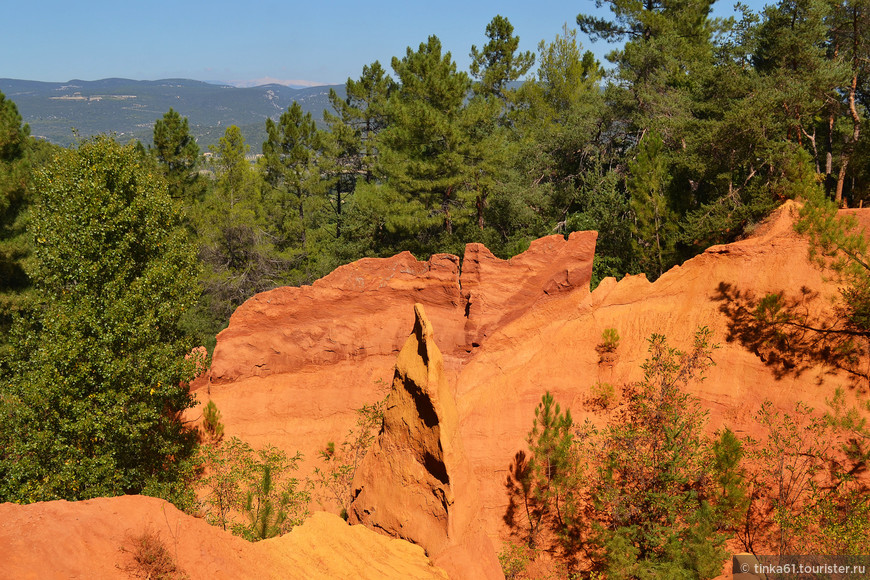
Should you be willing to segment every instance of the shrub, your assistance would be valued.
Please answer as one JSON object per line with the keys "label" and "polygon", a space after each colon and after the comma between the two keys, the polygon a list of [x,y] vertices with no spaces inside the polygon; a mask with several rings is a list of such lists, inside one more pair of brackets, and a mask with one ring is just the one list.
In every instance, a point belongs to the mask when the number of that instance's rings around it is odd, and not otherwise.
{"label": "shrub", "polygon": [[223,439],[224,433],[224,427],[221,421],[221,414],[212,400],[210,400],[203,410],[203,430],[206,438],[212,443],[218,443]]}
{"label": "shrub", "polygon": [[177,205],[169,198],[163,179],[151,174],[134,146],[121,146],[110,137],[102,136],[82,142],[77,150],[64,150],[36,181],[39,194],[28,229],[34,241],[33,279],[37,288],[32,316],[18,318],[13,333],[9,379],[0,379],[0,399],[16,411],[7,428],[12,435],[0,453],[0,501],[80,500],[94,497],[142,493],[146,488],[178,486],[178,465],[193,454],[196,436],[180,420],[181,412],[195,404],[187,386],[197,367],[195,358],[186,358],[194,345],[179,324],[183,314],[196,302],[198,264]]}
{"label": "shrub", "polygon": [[520,577],[526,570],[532,559],[532,551],[526,545],[510,541],[507,541],[497,556],[506,580],[514,580]]}
{"label": "shrub", "polygon": [[[690,381],[702,379],[705,369],[712,365],[709,329],[698,330],[692,350],[685,352],[669,347],[663,335],[652,335],[642,381],[623,387],[623,405],[601,432],[589,424],[576,428],[567,409],[564,413],[547,392],[539,404],[528,440],[530,454],[518,453],[508,481],[510,503],[504,520],[511,526],[528,522],[528,546],[560,553],[574,573],[584,564],[584,574],[604,573],[608,578],[694,578],[715,576],[725,555],[722,542],[735,525],[734,513],[745,512],[746,484],[741,467],[742,443],[728,430],[714,440],[704,434],[707,417],[698,400],[683,390]],[[594,389],[608,399],[611,390],[600,382]]]}
{"label": "shrub", "polygon": [[122,547],[121,551],[131,554],[132,562],[121,569],[133,577],[154,580],[181,580],[189,577],[179,568],[174,557],[158,533],[147,527],[140,535],[129,538],[130,547]]}
{"label": "shrub", "polygon": [[616,357],[615,353],[619,345],[620,339],[618,332],[615,328],[609,327],[602,332],[601,340],[597,346],[596,349],[599,355],[599,362],[610,362],[614,361]]}
{"label": "shrub", "polygon": [[616,394],[614,386],[610,383],[598,381],[590,389],[590,395],[589,402],[593,408],[604,410],[610,409],[616,403]]}
{"label": "shrub", "polygon": [[291,475],[302,459],[301,453],[289,458],[284,452],[271,446],[256,451],[247,443],[233,436],[231,440],[212,446],[200,447],[205,474],[200,483],[206,493],[202,503],[206,521],[252,541],[264,539],[289,532],[293,527],[302,523],[308,514],[309,492]]}
{"label": "shrub", "polygon": [[618,332],[615,328],[609,327],[603,331],[601,341],[599,345],[600,350],[604,352],[613,352],[619,347],[620,337]]}
{"label": "shrub", "polygon": [[319,454],[325,465],[314,469],[314,484],[341,507],[341,516],[346,519],[352,496],[352,485],[355,474],[362,460],[372,446],[382,424],[386,398],[376,403],[364,406],[356,410],[357,419],[354,428],[349,430],[343,442],[338,446],[330,440]]}
{"label": "shrub", "polygon": [[[751,473],[755,491],[739,537],[746,549],[757,551],[764,548],[774,554],[808,554],[833,555],[866,554],[870,548],[870,510],[867,503],[866,484],[863,474],[867,463],[859,447],[860,432],[838,423],[836,415],[823,417],[804,404],[797,403],[793,411],[783,412],[775,409],[771,402],[765,400],[756,418],[757,423],[767,431],[767,437],[758,441],[750,441],[749,452],[752,468]],[[835,412],[842,410],[843,401],[839,392],[832,403]]]}

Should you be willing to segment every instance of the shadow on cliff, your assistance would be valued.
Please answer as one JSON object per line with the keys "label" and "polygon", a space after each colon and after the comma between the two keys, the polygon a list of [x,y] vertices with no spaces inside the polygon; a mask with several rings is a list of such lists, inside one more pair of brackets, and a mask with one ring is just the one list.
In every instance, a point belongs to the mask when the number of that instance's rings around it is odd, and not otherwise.
{"label": "shadow on cliff", "polygon": [[796,293],[770,293],[762,296],[735,288],[732,284],[721,281],[712,299],[721,303],[719,309],[727,318],[728,342],[736,342],[760,358],[772,371],[777,381],[787,377],[797,377],[813,369],[824,369],[818,380],[822,381],[824,376],[844,372],[853,388],[865,391],[870,387],[870,359],[870,333],[849,325],[841,307],[827,303],[818,293],[802,286]]}

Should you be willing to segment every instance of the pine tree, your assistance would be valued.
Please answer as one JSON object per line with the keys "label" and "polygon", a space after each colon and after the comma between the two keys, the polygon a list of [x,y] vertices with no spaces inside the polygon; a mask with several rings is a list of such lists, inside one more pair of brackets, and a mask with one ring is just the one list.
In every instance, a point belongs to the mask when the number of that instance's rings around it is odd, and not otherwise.
{"label": "pine tree", "polygon": [[528,491],[523,501],[529,528],[528,546],[534,549],[544,527],[559,533],[572,524],[577,511],[578,459],[574,447],[574,425],[570,410],[562,411],[551,394],[547,391],[535,411],[533,426],[527,437],[530,454],[529,468],[522,484]]}
{"label": "pine tree", "polygon": [[843,203],[846,174],[859,142],[861,128],[866,119],[867,95],[870,91],[867,80],[870,67],[870,5],[860,0],[845,0],[835,3],[831,18],[829,51],[843,60],[848,67],[848,80],[846,86],[838,87],[844,96],[843,110],[850,126],[840,152],[840,163],[835,192],[835,201],[839,204]]}
{"label": "pine tree", "polygon": [[[468,189],[468,158],[474,154],[468,131],[468,124],[464,123],[464,103],[471,89],[471,81],[466,73],[459,72],[449,52],[443,55],[440,39],[432,35],[416,52],[409,47],[404,58],[393,58],[392,65],[399,83],[388,102],[388,127],[382,132],[378,141],[380,156],[379,168],[384,178],[382,186],[367,187],[359,201],[369,207],[380,223],[378,228],[387,234],[387,240],[403,239],[412,242],[401,247],[429,254],[437,247],[443,251],[458,229],[468,225],[472,209],[473,192]],[[438,240],[445,241],[439,247]]]}
{"label": "pine tree", "polygon": [[396,86],[392,78],[388,76],[378,61],[364,67],[359,80],[348,79],[346,83],[346,99],[342,100],[334,90],[330,91],[329,100],[335,114],[324,111],[324,120],[329,126],[339,143],[342,158],[348,159],[342,166],[364,178],[367,183],[372,181],[377,160],[376,138],[387,126],[387,103]]}
{"label": "pine tree", "polygon": [[385,72],[378,61],[364,67],[360,78],[357,82],[349,78],[346,83],[346,99],[342,100],[334,90],[330,90],[329,100],[335,114],[324,110],[324,119],[330,130],[324,135],[327,170],[332,173],[333,190],[330,197],[336,217],[336,238],[341,237],[348,199],[355,190],[357,181],[362,178],[367,184],[373,181],[377,158],[376,138],[387,125],[386,110],[387,101],[396,84]]}
{"label": "pine tree", "polygon": [[628,190],[631,196],[631,206],[635,216],[633,243],[640,260],[641,265],[652,280],[662,275],[667,268],[673,264],[673,250],[675,241],[676,217],[669,204],[667,193],[670,177],[663,157],[663,142],[656,134],[652,133],[647,135],[639,145],[637,158],[629,164]]}
{"label": "pine tree", "polygon": [[464,164],[462,147],[465,136],[459,123],[463,103],[471,87],[471,81],[465,73],[458,72],[449,52],[442,55],[441,41],[432,35],[415,53],[409,47],[404,59],[393,58],[392,65],[400,84],[388,103],[391,126],[384,133],[383,168],[398,191],[420,208],[421,214],[429,224],[440,223],[447,234],[452,234],[455,223],[465,208],[466,201],[462,187],[462,175]]}
{"label": "pine tree", "polygon": [[316,264],[319,250],[318,239],[327,225],[324,219],[327,193],[330,184],[323,179],[322,170],[324,151],[324,137],[309,113],[304,113],[300,105],[295,101],[281,116],[277,124],[269,118],[266,122],[268,138],[263,145],[263,166],[265,179],[271,190],[268,205],[272,231],[276,238],[275,247],[293,269],[287,282],[310,282],[326,273],[319,270]]}
{"label": "pine tree", "polygon": [[486,27],[487,44],[480,50],[473,44],[470,54],[471,61],[470,74],[479,82],[473,87],[476,93],[485,96],[493,96],[504,102],[508,101],[512,91],[510,84],[518,80],[530,70],[535,61],[535,55],[528,51],[518,54],[519,37],[513,35],[514,28],[507,18],[497,15]]}
{"label": "pine tree", "polygon": [[23,263],[32,250],[25,232],[26,209],[29,205],[28,185],[30,169],[28,154],[30,138],[28,126],[24,124],[15,104],[0,93],[0,361],[7,355],[7,338],[14,314],[21,311],[26,301],[25,292],[30,286],[30,282]]}
{"label": "pine tree", "polygon": [[191,189],[196,179],[195,171],[200,152],[199,147],[190,132],[187,118],[182,118],[179,113],[171,108],[166,114],[155,122],[153,134],[153,153],[163,169],[167,180],[170,194],[174,199],[186,199],[191,202],[196,193]]}

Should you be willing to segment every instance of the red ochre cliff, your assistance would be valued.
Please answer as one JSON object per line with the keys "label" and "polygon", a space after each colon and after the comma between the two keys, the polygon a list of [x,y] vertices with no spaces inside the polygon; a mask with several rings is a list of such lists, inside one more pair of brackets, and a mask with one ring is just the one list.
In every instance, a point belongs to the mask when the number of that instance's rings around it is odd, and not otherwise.
{"label": "red ochre cliff", "polygon": [[[468,244],[463,258],[441,254],[420,262],[406,252],[388,259],[365,259],[342,267],[308,287],[278,289],[256,295],[235,312],[228,328],[219,335],[210,372],[197,383],[199,398],[213,399],[222,413],[228,435],[236,435],[257,444],[271,443],[312,458],[329,441],[340,440],[354,422],[353,410],[386,396],[399,352],[415,325],[414,303],[423,305],[443,361],[444,380],[455,399],[461,444],[481,503],[481,522],[497,548],[504,536],[503,518],[507,502],[504,484],[514,454],[524,446],[540,396],[548,390],[579,419],[601,417],[588,405],[590,387],[599,381],[619,385],[639,378],[650,334],[665,334],[674,347],[688,347],[698,326],[709,326],[719,346],[707,379],[691,387],[711,413],[710,430],[726,425],[741,434],[752,430],[754,413],[765,398],[786,409],[799,399],[819,408],[843,377],[818,361],[785,371],[770,364],[763,353],[741,342],[739,312],[745,301],[774,291],[801,298],[806,309],[824,314],[838,291],[807,258],[807,241],[792,231],[797,207],[788,202],[746,240],[711,248],[651,283],[643,276],[604,280],[591,294],[589,288],[596,232],[583,232],[537,239],[526,252],[504,262],[479,244]],[[621,338],[614,359],[602,363],[596,349],[606,328],[616,328]],[[851,210],[865,224],[870,221],[869,210]]]}

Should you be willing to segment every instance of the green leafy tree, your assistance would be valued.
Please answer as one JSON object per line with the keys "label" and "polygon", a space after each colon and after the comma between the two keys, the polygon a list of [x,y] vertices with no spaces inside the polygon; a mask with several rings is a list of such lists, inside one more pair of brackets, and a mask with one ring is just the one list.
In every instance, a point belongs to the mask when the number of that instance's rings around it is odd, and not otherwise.
{"label": "green leafy tree", "polygon": [[5,425],[0,463],[0,496],[5,501],[27,502],[58,499],[73,500],[130,493],[152,493],[176,500],[183,492],[189,471],[181,468],[192,452],[196,434],[185,429],[178,414],[194,404],[186,385],[197,364],[186,356],[193,345],[179,326],[180,317],[195,302],[197,270],[195,252],[186,237],[177,205],[169,198],[162,176],[149,174],[148,165],[132,146],[123,147],[105,136],[83,142],[77,150],[67,151],[37,178],[39,197],[30,226],[34,247],[34,276],[38,300],[33,317],[16,326],[11,374],[0,386],[0,402]]}
{"label": "green leafy tree", "polygon": [[[751,33],[753,38],[744,39],[753,45],[752,66],[759,74],[764,91],[786,119],[782,138],[808,146],[816,165],[816,173],[824,172],[828,181],[832,180],[834,126],[833,121],[841,104],[838,88],[848,83],[848,69],[840,58],[831,58],[828,49],[829,26],[832,3],[821,0],[790,0],[765,7],[761,22]],[[826,158],[823,171],[820,158],[823,147]]]}
{"label": "green leafy tree", "polygon": [[210,149],[215,158],[215,164],[217,172],[218,186],[224,195],[224,204],[231,209],[238,203],[251,194],[253,175],[253,169],[247,158],[249,154],[250,147],[246,142],[239,126],[231,125],[219,140],[217,146],[211,146]]}
{"label": "green leafy tree", "polygon": [[330,130],[325,134],[326,156],[333,163],[325,170],[334,174],[332,193],[330,198],[336,217],[336,238],[341,236],[349,196],[354,193],[358,179],[363,179],[368,183],[372,182],[378,157],[376,143],[377,136],[387,126],[386,107],[387,101],[396,85],[376,60],[372,65],[365,65],[360,78],[357,82],[349,78],[346,83],[346,99],[342,100],[334,90],[330,90],[329,101],[335,113],[324,110],[324,119]]}
{"label": "green leafy tree", "polygon": [[155,122],[153,134],[153,146],[152,151],[159,164],[163,169],[168,185],[170,196],[176,199],[186,199],[190,202],[192,197],[196,197],[193,187],[197,177],[195,171],[199,159],[200,149],[194,137],[190,134],[188,120],[171,108],[166,114]]}
{"label": "green leafy tree", "polygon": [[239,128],[231,125],[212,149],[216,179],[206,191],[201,201],[196,203],[191,213],[191,220],[199,247],[199,257],[204,266],[201,276],[203,293],[196,309],[186,322],[195,330],[202,344],[210,350],[214,347],[216,333],[226,326],[233,311],[255,293],[276,287],[284,263],[279,257],[270,233],[262,177],[248,160],[249,149]]}
{"label": "green leafy tree", "polygon": [[224,426],[221,420],[221,414],[214,402],[210,400],[203,410],[203,418],[202,429],[205,437],[212,443],[218,443],[224,438]]}
{"label": "green leafy tree", "polygon": [[833,412],[823,416],[799,401],[791,411],[779,411],[768,401],[764,402],[755,419],[765,436],[749,442],[750,471],[754,493],[739,537],[746,549],[778,554],[853,555],[866,554],[870,543],[870,506],[867,501],[867,486],[861,475],[866,469],[867,455],[861,452],[858,439],[867,439],[866,419],[854,421],[858,416],[854,408],[848,411],[842,393],[838,392],[830,402]]}
{"label": "green leafy tree", "polygon": [[595,435],[594,429],[588,422],[581,427],[575,426],[569,410],[562,410],[548,391],[543,397],[536,409],[532,428],[527,437],[529,452],[518,452],[511,466],[511,473],[506,482],[509,498],[509,505],[504,519],[527,548],[520,553],[504,554],[510,560],[523,556],[523,568],[534,551],[545,551],[556,554],[569,566],[577,566],[580,552],[586,550],[584,543],[588,535],[587,515],[584,506],[589,502],[585,483],[590,475],[586,467],[586,448]]}
{"label": "green leafy tree", "polygon": [[[636,161],[643,154],[638,150],[652,132],[662,141],[662,147],[656,161],[667,178],[662,192],[671,211],[664,223],[671,232],[682,231],[678,239],[669,236],[673,249],[665,267],[713,244],[731,241],[769,213],[777,200],[794,196],[784,175],[801,175],[800,159],[793,161],[801,146],[782,142],[779,130],[783,123],[767,89],[761,88],[759,76],[750,64],[757,20],[751,14],[739,22],[711,18],[712,1],[704,0],[686,2],[609,0],[600,4],[610,7],[612,18],[578,14],[578,26],[594,40],[625,41],[624,46],[607,56],[616,65],[606,92],[608,111],[618,120],[611,126],[616,144]],[[643,269],[652,275],[663,268],[656,267],[646,254]]]}
{"label": "green leafy tree", "polygon": [[602,433],[595,446],[593,465],[596,473],[590,492],[596,515],[590,540],[600,551],[601,564],[609,577],[620,578],[712,577],[718,574],[725,552],[722,546],[726,536],[722,531],[734,522],[731,512],[743,497],[741,479],[737,470],[741,455],[739,441],[727,430],[712,447],[703,432],[707,417],[698,400],[683,391],[690,380],[704,376],[703,371],[712,364],[708,329],[700,329],[690,352],[682,352],[669,346],[662,335],[652,335],[642,381],[626,387],[624,408]]}
{"label": "green leafy tree", "polygon": [[642,381],[623,387],[623,403],[602,431],[588,424],[577,428],[567,410],[563,412],[547,392],[536,410],[535,421],[528,437],[529,454],[517,453],[507,484],[510,499],[505,521],[517,530],[521,529],[530,547],[557,553],[574,572],[605,573],[608,578],[711,578],[720,572],[720,564],[725,557],[724,541],[736,531],[748,506],[747,475],[743,467],[743,444],[727,429],[713,439],[704,433],[707,415],[697,399],[684,391],[691,380],[700,380],[712,361],[709,329],[698,330],[692,350],[685,353],[669,346],[663,336],[652,335]]}
{"label": "green leafy tree", "polygon": [[624,213],[627,207],[624,193],[613,178],[606,135],[610,134],[605,117],[601,86],[602,70],[590,51],[583,51],[574,31],[566,27],[552,42],[541,42],[538,47],[538,78],[527,80],[517,91],[515,105],[510,112],[512,142],[514,149],[499,182],[509,186],[501,186],[491,205],[489,220],[509,242],[511,238],[527,241],[556,231],[565,233],[577,229],[597,229],[601,231],[599,243],[612,243],[621,246],[620,240],[627,242],[627,234],[617,234],[605,222],[624,229],[628,221]]}
{"label": "green leafy tree", "polygon": [[618,82],[610,86],[609,98],[618,115],[631,124],[627,129],[637,143],[646,131],[656,130],[670,148],[679,144],[689,126],[692,110],[691,84],[698,74],[711,64],[713,53],[712,37],[722,23],[710,17],[712,0],[694,0],[687,2],[670,2],[666,0],[652,0],[642,3],[629,0],[609,0],[600,4],[607,4],[613,15],[612,20],[581,14],[576,18],[580,28],[594,40],[625,41],[624,46],[608,55],[608,59],[616,65],[615,73]]}

